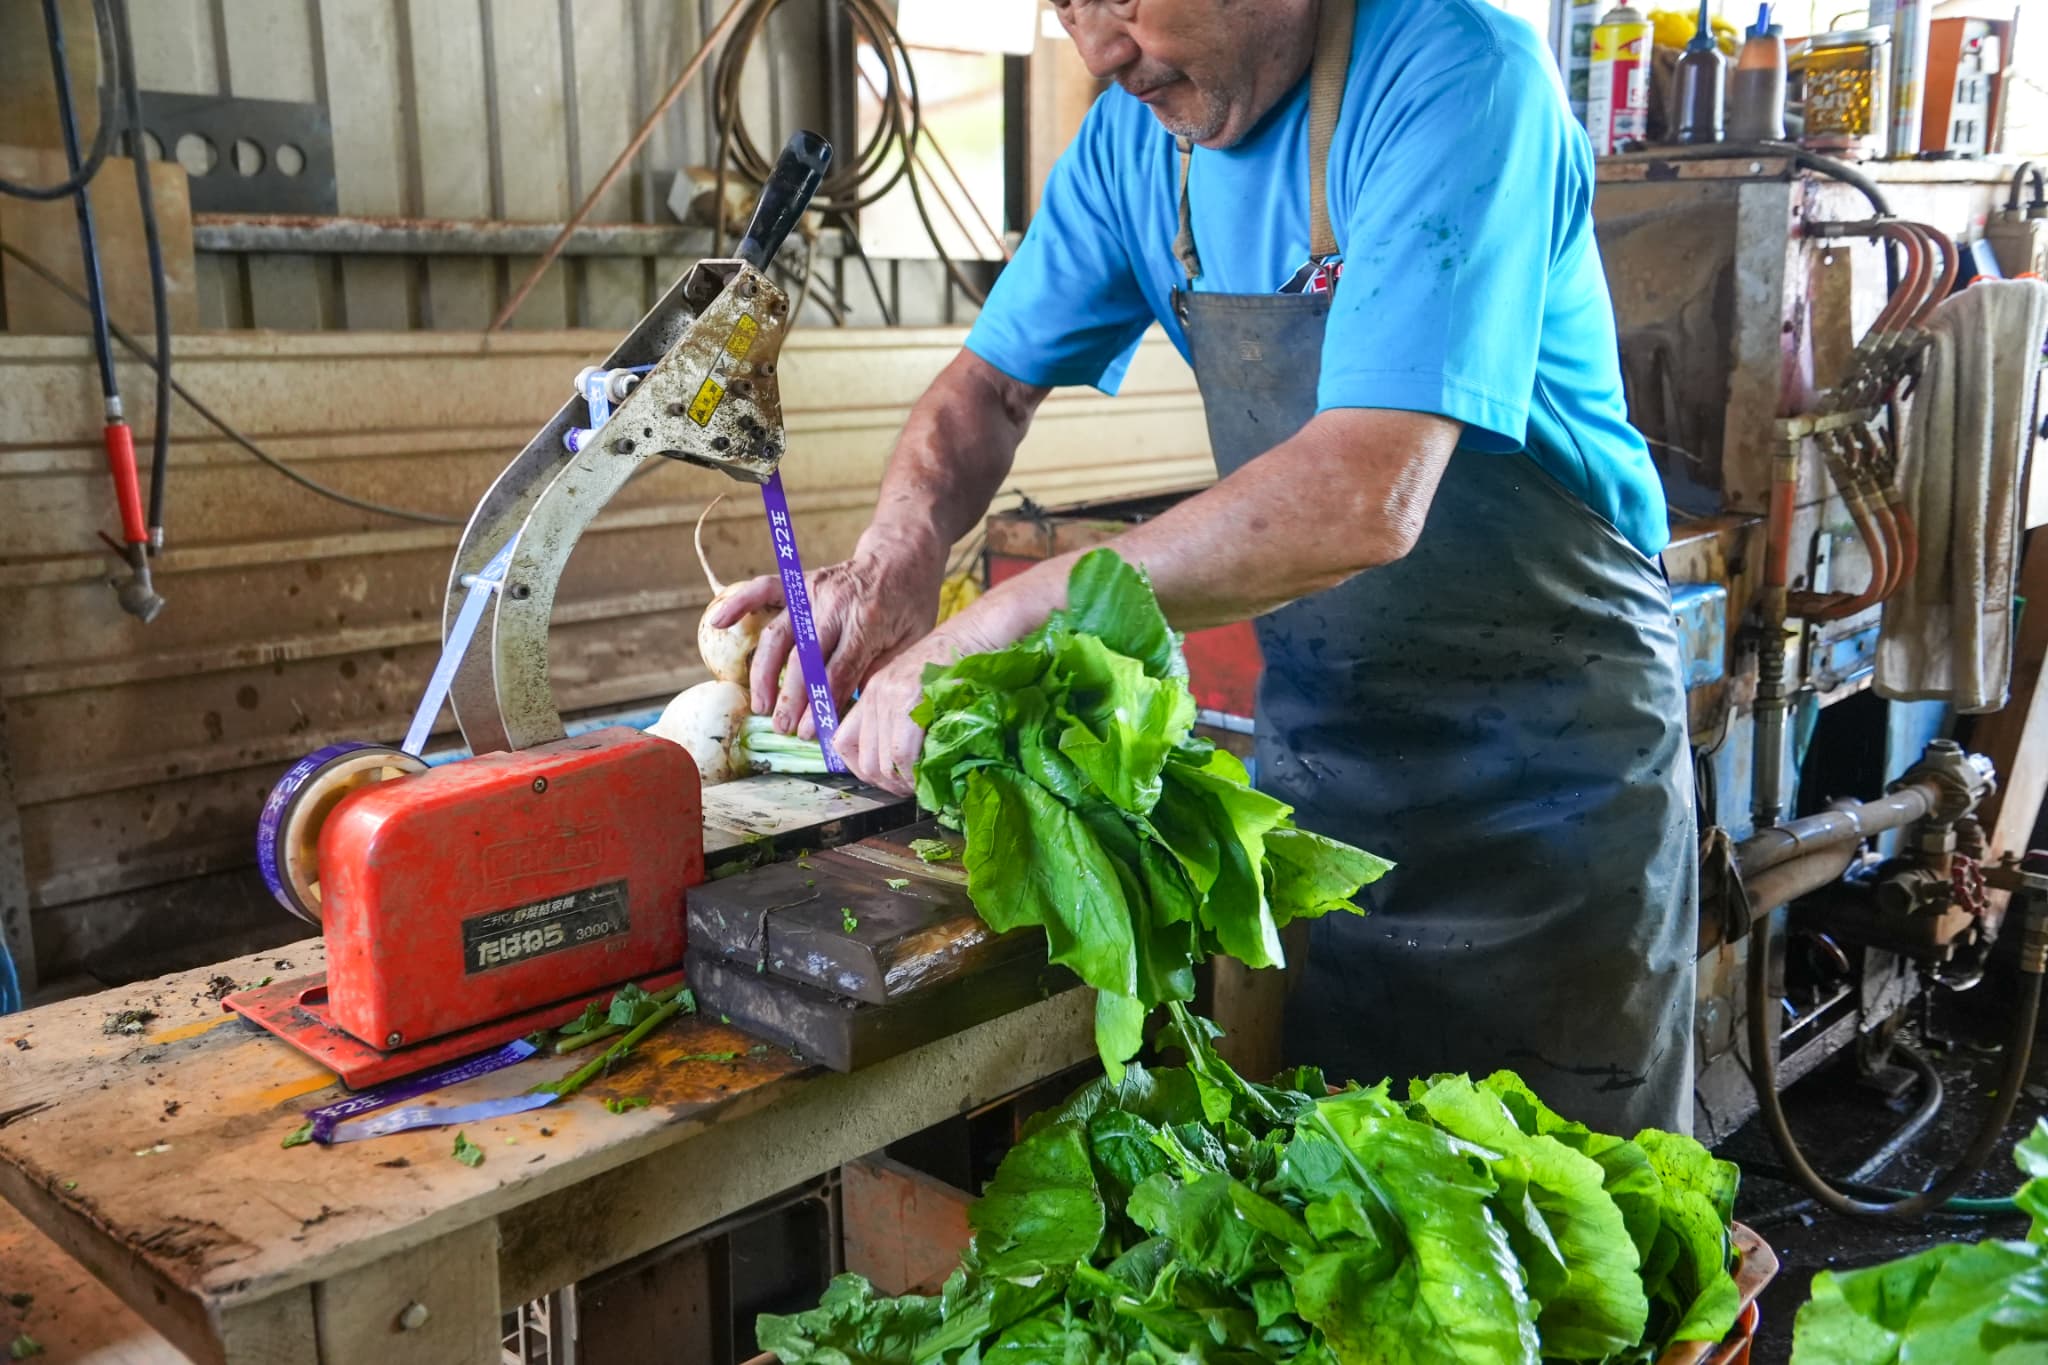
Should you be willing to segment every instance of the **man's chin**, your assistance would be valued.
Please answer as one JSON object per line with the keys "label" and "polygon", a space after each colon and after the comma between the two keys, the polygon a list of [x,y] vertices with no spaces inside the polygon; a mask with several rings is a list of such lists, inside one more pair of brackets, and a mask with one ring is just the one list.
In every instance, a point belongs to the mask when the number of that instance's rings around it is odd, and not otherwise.
{"label": "man's chin", "polygon": [[1177,138],[1202,146],[1224,145],[1215,140],[1225,132],[1228,121],[1228,109],[1216,107],[1193,88],[1172,91],[1167,97],[1146,104],[1149,109],[1167,131]]}

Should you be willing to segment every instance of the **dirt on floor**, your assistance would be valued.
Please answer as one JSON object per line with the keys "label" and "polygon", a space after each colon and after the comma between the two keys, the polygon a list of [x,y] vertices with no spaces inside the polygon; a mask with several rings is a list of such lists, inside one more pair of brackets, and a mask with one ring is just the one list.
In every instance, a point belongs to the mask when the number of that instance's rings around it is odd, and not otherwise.
{"label": "dirt on floor", "polygon": [[[1783,1179],[1781,1160],[1761,1122],[1754,1118],[1717,1150],[1745,1168],[1737,1217],[1757,1230],[1780,1257],[1780,1271],[1760,1300],[1762,1314],[1752,1365],[1783,1365],[1791,1359],[1794,1321],[1816,1271],[1851,1269],[1899,1257],[1943,1241],[2023,1236],[2028,1224],[2024,1215],[1944,1216],[1907,1220],[1846,1218],[1813,1206],[1799,1208],[1805,1191]],[[1927,1038],[1917,1022],[1903,1034],[1934,1065],[1945,1083],[1942,1112],[1871,1182],[1891,1189],[1919,1191],[1944,1174],[1973,1138],[1992,1101],[2009,1022],[2016,1011],[2016,991],[2000,974],[1967,993],[1936,997]],[[1843,1177],[1882,1147],[1922,1100],[1918,1082],[1896,1102],[1861,1083],[1846,1052],[1790,1088],[1784,1098],[1790,1124],[1809,1160],[1825,1177]],[[2048,1109],[2048,1030],[2038,1039],[2018,1107],[1995,1152],[1963,1193],[1979,1197],[2010,1195],[2022,1181],[2011,1161],[2011,1148]]]}

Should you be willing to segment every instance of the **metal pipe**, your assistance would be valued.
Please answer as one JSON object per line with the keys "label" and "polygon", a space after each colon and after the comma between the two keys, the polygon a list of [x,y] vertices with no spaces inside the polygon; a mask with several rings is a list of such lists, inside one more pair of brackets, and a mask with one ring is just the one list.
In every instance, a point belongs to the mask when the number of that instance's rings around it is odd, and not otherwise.
{"label": "metal pipe", "polygon": [[1775,865],[1752,878],[1745,875],[1744,888],[1749,897],[1753,918],[1768,914],[1770,910],[1830,885],[1844,874],[1857,855],[1857,845],[1852,842],[1823,848]]}
{"label": "metal pipe", "polygon": [[1755,777],[1753,811],[1754,824],[1760,828],[1776,827],[1783,819],[1786,806],[1786,732],[1790,703],[1786,680],[1787,648],[1781,618],[1764,640],[1759,653],[1759,682],[1755,706]]}
{"label": "metal pipe", "polygon": [[[528,256],[541,254],[560,233],[563,223],[478,219],[198,213],[193,215],[194,249],[225,254],[271,253]],[[575,257],[708,256],[714,247],[710,228],[633,223],[582,223],[569,234],[560,254]],[[818,234],[817,253],[830,257],[844,253],[844,235],[834,228]],[[801,245],[790,243],[777,258],[793,270],[801,265]]]}
{"label": "metal pipe", "polygon": [[[1886,795],[1867,802],[1840,801],[1833,809],[1760,830],[1736,846],[1735,856],[1746,881],[1786,864],[1839,848],[1853,848],[1870,837],[1930,817],[1941,803],[1941,787],[1935,778],[1927,777],[1904,784]],[[1767,902],[1752,890],[1751,900],[1770,906],[1784,903],[1790,896]]]}

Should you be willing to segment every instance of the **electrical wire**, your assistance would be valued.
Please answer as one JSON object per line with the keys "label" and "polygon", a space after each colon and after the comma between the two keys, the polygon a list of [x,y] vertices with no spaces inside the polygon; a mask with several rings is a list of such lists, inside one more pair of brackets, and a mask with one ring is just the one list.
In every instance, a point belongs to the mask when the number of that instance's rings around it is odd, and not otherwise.
{"label": "electrical wire", "polygon": [[152,551],[161,549],[164,539],[164,508],[170,436],[172,343],[167,294],[167,277],[147,155],[143,142],[143,125],[127,0],[110,0],[121,92],[126,109],[129,145],[144,236],[149,273],[158,380],[155,386],[150,489],[146,522]]}
{"label": "electrical wire", "polygon": [[885,325],[891,327],[896,325],[888,300],[880,286],[871,261],[855,229],[850,215],[842,212],[839,216],[842,231],[856,256],[874,295]]}
{"label": "electrical wire", "polygon": [[100,113],[92,144],[81,162],[63,182],[49,186],[33,186],[0,178],[0,193],[27,200],[50,202],[70,197],[84,189],[96,175],[109,153],[118,121],[114,102],[115,92],[120,84],[119,53],[107,0],[92,0],[91,8],[99,41],[102,72],[98,85]]}
{"label": "electrical wire", "polygon": [[[264,464],[311,493],[354,509],[400,520],[439,526],[466,526],[467,518],[452,517],[394,507],[341,492],[317,481],[267,451],[210,408],[181,383],[167,375],[155,355],[116,324],[108,323],[113,338],[159,375],[159,381],[222,434]],[[67,284],[50,269],[13,244],[0,239],[0,254],[11,256],[78,307],[89,307],[86,298]]]}

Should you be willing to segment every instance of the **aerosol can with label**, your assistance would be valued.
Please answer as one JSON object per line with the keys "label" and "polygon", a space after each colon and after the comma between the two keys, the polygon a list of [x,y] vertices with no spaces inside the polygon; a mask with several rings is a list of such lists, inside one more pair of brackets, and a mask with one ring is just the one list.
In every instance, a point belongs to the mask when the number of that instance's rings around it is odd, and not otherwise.
{"label": "aerosol can with label", "polygon": [[1653,27],[1646,15],[1625,3],[1608,10],[1593,31],[1586,121],[1595,156],[1607,156],[1647,140]]}

